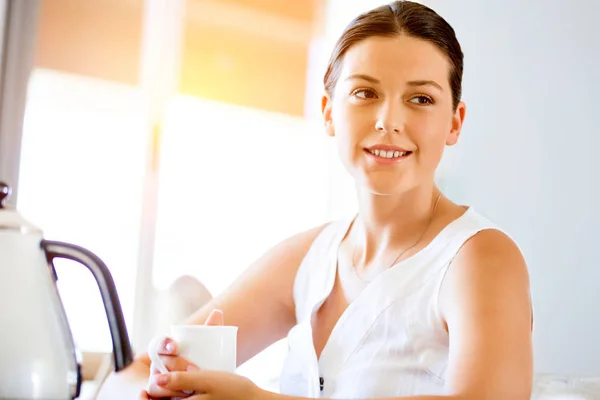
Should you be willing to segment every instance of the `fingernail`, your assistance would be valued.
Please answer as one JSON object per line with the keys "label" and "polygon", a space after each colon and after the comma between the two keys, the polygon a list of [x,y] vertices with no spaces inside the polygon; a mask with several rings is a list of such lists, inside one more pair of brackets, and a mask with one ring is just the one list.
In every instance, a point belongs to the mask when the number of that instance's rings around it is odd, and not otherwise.
{"label": "fingernail", "polygon": [[166,352],[173,353],[175,350],[175,344],[171,342],[170,342],[166,344],[165,349],[168,351]]}
{"label": "fingernail", "polygon": [[164,385],[168,383],[169,381],[169,376],[170,375],[166,374],[155,375],[155,380],[156,384],[160,385]]}
{"label": "fingernail", "polygon": [[191,364],[187,366],[186,370],[189,372],[198,371],[199,369],[200,368],[194,365]]}

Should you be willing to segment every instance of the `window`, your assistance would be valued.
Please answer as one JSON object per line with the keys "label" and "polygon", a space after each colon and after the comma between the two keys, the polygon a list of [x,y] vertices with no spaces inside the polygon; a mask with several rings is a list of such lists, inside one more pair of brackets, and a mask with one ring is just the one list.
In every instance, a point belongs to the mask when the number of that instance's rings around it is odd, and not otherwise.
{"label": "window", "polygon": [[[143,179],[147,144],[147,138],[142,97],[137,87],[39,69],[34,71],[30,81],[24,124],[18,206],[23,215],[44,230],[46,238],[69,242],[86,247],[97,254],[109,266],[117,287],[128,328],[132,321]],[[98,290],[92,277],[85,268],[58,260],[56,265],[59,276],[59,287],[76,342],[84,351],[113,351],[105,316]]]}

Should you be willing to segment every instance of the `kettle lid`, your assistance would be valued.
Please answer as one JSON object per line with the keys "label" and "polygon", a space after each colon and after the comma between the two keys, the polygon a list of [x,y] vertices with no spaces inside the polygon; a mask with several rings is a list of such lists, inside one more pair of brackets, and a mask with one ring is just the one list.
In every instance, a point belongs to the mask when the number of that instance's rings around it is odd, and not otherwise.
{"label": "kettle lid", "polygon": [[11,187],[5,183],[0,181],[0,232],[7,230],[14,230],[23,233],[33,233],[31,232],[41,233],[41,231],[22,217],[16,210],[7,208],[5,204],[6,199],[11,195]]}

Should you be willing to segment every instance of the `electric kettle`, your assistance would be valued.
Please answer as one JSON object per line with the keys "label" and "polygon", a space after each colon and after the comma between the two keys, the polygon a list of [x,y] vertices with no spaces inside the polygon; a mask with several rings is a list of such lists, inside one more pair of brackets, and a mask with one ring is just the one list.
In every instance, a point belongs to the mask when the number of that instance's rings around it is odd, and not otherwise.
{"label": "electric kettle", "polygon": [[0,400],[70,400],[78,398],[82,379],[77,353],[64,309],[56,285],[57,277],[53,262],[57,257],[76,261],[88,268],[98,284],[106,313],[112,338],[115,370],[120,371],[132,362],[133,354],[116,289],[111,275],[105,264],[95,255],[86,249],[67,243],[44,240],[42,232],[22,218],[16,211],[7,209],[4,202],[10,194],[10,187],[0,181]]}

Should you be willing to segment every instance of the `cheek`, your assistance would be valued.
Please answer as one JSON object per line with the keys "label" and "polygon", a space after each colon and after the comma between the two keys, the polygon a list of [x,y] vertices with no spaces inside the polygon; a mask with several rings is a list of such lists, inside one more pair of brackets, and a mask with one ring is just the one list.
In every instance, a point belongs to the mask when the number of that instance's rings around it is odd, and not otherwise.
{"label": "cheek", "polygon": [[374,130],[375,123],[371,112],[367,108],[353,107],[350,105],[346,105],[337,108],[332,114],[332,117],[335,129],[335,134],[338,140],[345,142],[347,146],[357,146],[364,138],[369,136]]}
{"label": "cheek", "polygon": [[439,117],[423,115],[411,120],[410,130],[413,134],[411,135],[415,143],[423,153],[438,153],[444,149],[448,135],[450,131],[450,126],[446,118],[439,118]]}
{"label": "cheek", "polygon": [[350,110],[346,108],[339,110],[334,119],[335,131],[335,138],[337,150],[340,160],[347,170],[352,174],[356,166],[361,163],[361,157],[365,155],[362,152],[363,147],[367,145],[365,140],[373,130],[374,124],[370,124],[363,111]]}

